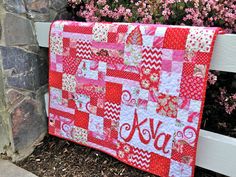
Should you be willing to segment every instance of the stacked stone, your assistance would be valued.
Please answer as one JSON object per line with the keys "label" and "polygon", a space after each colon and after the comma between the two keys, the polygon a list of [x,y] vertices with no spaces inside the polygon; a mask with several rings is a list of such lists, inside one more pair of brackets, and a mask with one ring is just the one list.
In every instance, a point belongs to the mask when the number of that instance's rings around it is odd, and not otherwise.
{"label": "stacked stone", "polygon": [[50,21],[61,18],[69,18],[65,8],[66,4],[66,0],[0,0],[0,156],[6,155],[14,160],[18,160],[25,157],[32,152],[35,143],[41,140],[45,134],[47,129],[47,121],[45,112],[43,95],[47,90],[48,64],[47,49],[40,48],[37,43],[35,34],[34,23],[36,21]]}

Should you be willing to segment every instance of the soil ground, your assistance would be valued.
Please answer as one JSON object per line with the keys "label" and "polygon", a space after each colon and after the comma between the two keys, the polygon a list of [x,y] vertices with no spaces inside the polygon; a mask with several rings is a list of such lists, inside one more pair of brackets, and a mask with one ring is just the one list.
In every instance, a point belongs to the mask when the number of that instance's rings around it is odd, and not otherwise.
{"label": "soil ground", "polygon": [[[41,144],[37,146],[34,152],[29,157],[22,161],[17,163],[17,165],[41,177],[155,177],[155,175],[149,174],[134,168],[130,166],[120,162],[116,159],[99,151],[76,144],[72,142],[48,135]],[[223,176],[207,170],[197,168],[195,172],[195,177],[223,177]]]}

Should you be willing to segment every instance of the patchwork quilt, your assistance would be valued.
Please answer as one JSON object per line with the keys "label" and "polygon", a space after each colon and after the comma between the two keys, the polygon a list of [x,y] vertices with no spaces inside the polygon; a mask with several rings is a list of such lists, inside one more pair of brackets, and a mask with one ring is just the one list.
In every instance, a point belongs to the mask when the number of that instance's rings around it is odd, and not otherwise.
{"label": "patchwork quilt", "polygon": [[196,149],[202,114],[209,66],[215,40],[219,29],[215,28],[172,26],[118,23],[88,23],[65,21],[58,21],[51,24],[50,37],[50,53],[49,90],[50,94],[49,115],[49,133],[56,136],[73,141],[79,144],[100,150],[136,168],[164,177],[189,177],[194,175],[194,171],[196,156]]}

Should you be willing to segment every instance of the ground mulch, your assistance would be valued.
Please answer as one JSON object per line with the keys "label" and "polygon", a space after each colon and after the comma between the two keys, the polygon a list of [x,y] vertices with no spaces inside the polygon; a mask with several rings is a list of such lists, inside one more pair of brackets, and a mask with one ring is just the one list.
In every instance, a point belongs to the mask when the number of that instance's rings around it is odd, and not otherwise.
{"label": "ground mulch", "polygon": [[[155,175],[149,174],[134,168],[130,166],[120,162],[116,159],[99,151],[76,144],[72,142],[48,135],[47,135],[41,144],[37,146],[34,152],[28,157],[24,160],[17,163],[17,165],[41,177],[155,177]],[[195,173],[195,177],[223,177],[223,176],[207,170],[197,168]]]}

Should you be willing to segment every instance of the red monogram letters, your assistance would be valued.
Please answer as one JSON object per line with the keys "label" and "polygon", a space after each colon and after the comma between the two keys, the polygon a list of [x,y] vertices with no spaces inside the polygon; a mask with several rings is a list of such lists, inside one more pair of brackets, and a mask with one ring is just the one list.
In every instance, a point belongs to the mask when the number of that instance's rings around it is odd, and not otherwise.
{"label": "red monogram letters", "polygon": [[[138,116],[136,108],[135,110],[133,123],[132,127],[130,124],[126,123],[123,124],[120,128],[120,137],[126,142],[127,142],[131,141],[133,137],[136,130],[138,131],[139,138],[142,143],[145,144],[150,144],[148,143],[152,140],[150,139],[154,139],[154,147],[159,151],[161,151],[166,154],[170,152],[166,148],[169,141],[170,141],[171,135],[164,133],[158,133],[158,131],[163,123],[162,121],[159,121],[156,127],[156,130],[154,127],[154,119],[152,118],[146,118],[140,122],[139,123]],[[149,124],[150,130],[146,129],[141,129],[141,126],[148,122],[149,119]],[[125,137],[122,135],[124,131],[130,131],[128,136],[126,137]]]}

